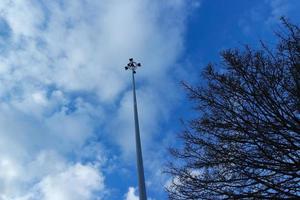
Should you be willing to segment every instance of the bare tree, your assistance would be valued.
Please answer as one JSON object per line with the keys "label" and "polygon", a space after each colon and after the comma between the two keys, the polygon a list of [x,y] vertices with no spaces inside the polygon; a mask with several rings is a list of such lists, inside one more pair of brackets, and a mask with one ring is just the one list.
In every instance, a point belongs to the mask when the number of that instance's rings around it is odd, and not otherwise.
{"label": "bare tree", "polygon": [[186,129],[180,136],[184,147],[170,150],[175,159],[167,167],[167,171],[172,177],[172,183],[166,188],[170,199],[174,200],[189,199],[300,199],[300,30],[298,26],[290,23],[283,18],[282,20],[284,29],[276,34],[279,40],[275,48],[270,49],[263,42],[260,50],[254,50],[247,46],[242,50],[236,49],[227,50],[221,53],[223,60],[218,68],[210,65],[206,68],[203,74],[206,84],[195,87],[185,83],[183,84],[188,92],[190,98],[196,105],[196,110],[199,114],[198,118],[189,122]]}

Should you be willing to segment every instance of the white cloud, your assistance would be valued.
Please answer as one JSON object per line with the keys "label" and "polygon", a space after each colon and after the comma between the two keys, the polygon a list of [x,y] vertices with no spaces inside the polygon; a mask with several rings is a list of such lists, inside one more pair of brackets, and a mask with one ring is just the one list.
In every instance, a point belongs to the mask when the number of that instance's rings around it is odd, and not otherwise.
{"label": "white cloud", "polygon": [[35,185],[31,191],[27,194],[21,197],[13,198],[19,200],[78,200],[101,199],[103,195],[100,192],[104,193],[104,180],[103,175],[99,173],[97,169],[92,166],[84,165],[77,163],[77,164],[70,166],[60,173],[49,175],[42,179],[42,181]]}
{"label": "white cloud", "polygon": [[[171,86],[166,85],[161,88],[156,88],[154,89],[148,86],[141,87],[137,91],[138,110],[140,126],[141,138],[144,150],[153,146],[154,137],[161,134],[159,126],[162,122],[168,120],[168,114],[170,110],[173,106],[172,105],[178,97],[173,93],[175,89],[171,89]],[[119,109],[114,119],[109,125],[108,123],[108,129],[114,131],[109,131],[113,139],[121,146],[123,155],[128,159],[128,158],[132,159],[135,154],[135,138],[133,112],[132,91],[128,91],[128,92],[124,94],[123,98],[121,99]]]}
{"label": "white cloud", "polygon": [[[69,163],[54,151],[42,151],[33,161],[28,163],[24,163],[23,169],[19,167],[18,163],[7,159],[2,159],[0,165],[0,170],[6,173],[0,173],[0,177],[4,185],[0,185],[0,190],[1,192],[0,199],[9,200],[77,200],[100,199],[105,194],[104,175],[93,165],[88,164],[84,165],[80,163],[73,164]],[[24,192],[19,191],[14,187],[18,185],[24,187]],[[33,186],[28,188],[27,183],[32,182]],[[23,183],[23,186],[18,184]],[[33,180],[39,180],[37,182]]]}
{"label": "white cloud", "polygon": [[128,191],[125,196],[125,200],[139,200],[139,198],[136,194],[135,195],[136,191],[134,187],[129,187]]}
{"label": "white cloud", "polygon": [[300,1],[296,0],[265,0],[260,3],[254,6],[247,10],[242,18],[239,19],[238,23],[243,32],[248,36],[252,34],[256,37],[259,32],[257,32],[257,27],[260,27],[262,33],[272,32],[277,29],[280,19],[280,17],[286,17],[292,19],[290,20],[296,19],[300,17],[298,9],[300,5]]}
{"label": "white cloud", "polygon": [[[298,1],[296,0],[288,0],[290,1],[282,0],[271,0],[273,1],[267,0],[267,3],[270,5],[271,11],[270,15],[266,22],[268,24],[272,24],[278,22],[280,17],[285,16],[292,10],[295,9],[296,5],[298,4],[300,5]],[[297,7],[296,10],[298,10]]]}
{"label": "white cloud", "polygon": [[43,197],[43,200],[84,200],[93,199],[93,191],[102,191],[104,188],[103,175],[99,174],[98,170],[90,166],[84,166],[80,164],[77,164],[70,167],[64,171],[60,173],[53,176],[48,176],[43,179],[38,185],[38,189]]}
{"label": "white cloud", "polygon": [[[133,187],[129,187],[127,192],[124,196],[124,200],[139,200],[139,196],[135,193],[137,193],[137,190]],[[152,197],[147,197],[147,199],[152,200],[156,200],[152,198],[150,198]]]}
{"label": "white cloud", "polygon": [[[143,80],[141,90],[138,91],[139,97],[142,137],[146,147],[151,143],[153,135],[157,134],[153,129],[159,126],[160,121],[166,118],[175,98],[173,84],[169,74],[174,68],[174,64],[183,49],[184,24],[187,13],[187,4],[184,0],[147,1],[131,0],[127,1],[115,0],[96,1],[92,0],[55,1],[17,0],[2,0],[0,4],[0,18],[6,22],[10,29],[10,34],[4,38],[0,35],[1,43],[5,43],[0,56],[0,200],[34,199],[32,195],[36,193],[39,199],[93,199],[93,191],[105,190],[103,174],[93,165],[82,165],[80,156],[74,160],[74,153],[82,150],[88,140],[98,137],[94,133],[103,134],[104,130],[116,135],[115,140],[125,154],[132,151],[132,121],[131,94],[128,87],[130,81],[128,73],[124,72],[123,67],[129,57],[134,57],[143,63],[143,68],[138,75],[138,81]],[[103,152],[97,152],[88,159],[94,164],[93,158],[101,162],[106,159]],[[111,131],[114,127],[120,127],[115,134]],[[75,191],[76,183],[81,189]]]}
{"label": "white cloud", "polygon": [[13,32],[17,38],[21,35],[31,37],[31,36],[35,37],[37,33],[36,25],[37,26],[39,26],[44,19],[44,16],[42,11],[37,5],[32,2],[34,1],[12,0],[14,1],[8,0],[2,0],[0,6],[1,15],[4,16]]}
{"label": "white cloud", "polygon": [[[96,92],[102,101],[112,101],[125,86],[125,74],[122,67],[130,56],[140,58],[145,65],[143,76],[145,78],[155,77],[159,73],[164,75],[182,49],[183,18],[179,13],[183,3],[174,4],[167,1],[163,4],[156,1],[141,1],[133,0],[124,2],[116,0],[97,3],[93,1],[78,1],[65,2],[63,7],[55,1],[45,2],[46,6],[50,9],[48,15],[41,13],[41,8],[30,1],[23,1],[12,3],[7,6],[2,6],[5,11],[2,15],[11,27],[17,48],[12,49],[4,63],[9,67],[18,66],[8,77],[2,74],[6,78],[14,78],[11,82],[18,80],[34,81],[38,84],[54,84],[66,91],[82,90]],[[171,11],[172,16],[164,16],[165,11]],[[32,12],[27,16],[25,11],[30,9]],[[22,24],[22,26],[13,24],[15,23]],[[22,45],[21,50],[17,47]],[[37,43],[38,38],[41,44]],[[92,15],[87,19],[87,15]],[[27,23],[22,23],[23,19]],[[45,24],[43,29],[41,24]]]}

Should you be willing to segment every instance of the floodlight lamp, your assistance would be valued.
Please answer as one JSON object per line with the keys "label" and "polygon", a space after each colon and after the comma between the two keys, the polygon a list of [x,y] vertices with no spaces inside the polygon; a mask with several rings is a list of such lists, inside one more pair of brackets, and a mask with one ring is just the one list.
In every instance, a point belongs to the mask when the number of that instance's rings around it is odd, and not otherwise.
{"label": "floodlight lamp", "polygon": [[128,70],[128,67],[126,65],[125,70]]}
{"label": "floodlight lamp", "polygon": [[141,67],[141,63],[137,63],[137,66],[140,67]]}
{"label": "floodlight lamp", "polygon": [[132,62],[133,62],[133,58],[130,58],[129,61]]}

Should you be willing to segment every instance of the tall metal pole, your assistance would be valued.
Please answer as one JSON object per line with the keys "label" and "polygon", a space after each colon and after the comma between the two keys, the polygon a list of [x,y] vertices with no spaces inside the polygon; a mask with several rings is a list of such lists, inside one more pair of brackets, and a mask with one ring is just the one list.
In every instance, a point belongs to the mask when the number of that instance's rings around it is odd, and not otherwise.
{"label": "tall metal pole", "polygon": [[142,200],[147,200],[146,189],[145,184],[144,171],[142,153],[141,143],[139,125],[136,96],[135,82],[135,78],[136,68],[141,66],[141,64],[139,63],[134,62],[132,58],[128,59],[130,61],[125,68],[126,70],[130,69],[132,72],[133,101],[134,102],[133,107],[134,105],[134,112],[135,130],[136,150],[137,168],[138,174],[139,194],[139,199]]}

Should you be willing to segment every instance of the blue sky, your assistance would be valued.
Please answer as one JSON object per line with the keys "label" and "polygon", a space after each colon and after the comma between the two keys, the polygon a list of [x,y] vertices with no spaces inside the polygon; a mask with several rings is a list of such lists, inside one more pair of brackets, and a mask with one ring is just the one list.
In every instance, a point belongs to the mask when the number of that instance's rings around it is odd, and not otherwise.
{"label": "blue sky", "polygon": [[135,163],[135,154],[132,99],[130,74],[123,70],[129,57],[133,57],[144,65],[137,73],[137,90],[146,178],[149,199],[154,200],[166,199],[164,188],[171,178],[161,172],[168,158],[167,147],[178,145],[176,134],[182,130],[179,120],[192,118],[192,106],[188,102],[179,82],[185,80],[191,83],[201,82],[198,76],[202,68],[209,62],[217,63],[220,59],[219,52],[223,49],[250,44],[256,47],[259,40],[274,42],[272,32],[279,27],[278,18],[285,15],[298,24],[300,19],[300,1],[296,0],[165,0],[74,0],[70,1],[58,0],[1,0],[0,5],[0,200],[137,200],[137,183]]}

